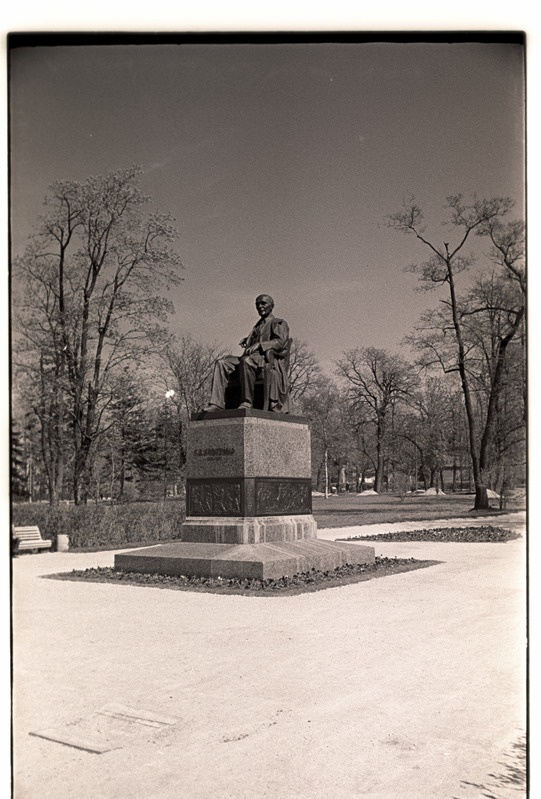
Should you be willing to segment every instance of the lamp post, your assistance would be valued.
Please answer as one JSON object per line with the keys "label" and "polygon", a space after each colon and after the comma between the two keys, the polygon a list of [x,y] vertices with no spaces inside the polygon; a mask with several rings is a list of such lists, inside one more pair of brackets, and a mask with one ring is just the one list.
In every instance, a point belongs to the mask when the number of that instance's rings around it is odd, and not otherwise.
{"label": "lamp post", "polygon": [[171,389],[165,392],[164,399],[164,461],[163,494],[164,502],[167,497],[167,479],[168,457],[168,439],[169,417],[168,405],[167,400],[172,398],[175,394],[175,390]]}

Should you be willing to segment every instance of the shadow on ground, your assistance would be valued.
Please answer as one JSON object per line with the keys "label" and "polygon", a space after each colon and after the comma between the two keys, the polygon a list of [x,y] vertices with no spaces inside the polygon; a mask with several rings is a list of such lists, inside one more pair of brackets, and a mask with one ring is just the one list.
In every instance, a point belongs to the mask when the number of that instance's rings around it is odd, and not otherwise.
{"label": "shadow on ground", "polygon": [[[523,734],[511,748],[511,751],[505,753],[503,762],[497,763],[503,769],[497,773],[489,773],[484,783],[476,783],[464,780],[460,784],[462,789],[468,791],[460,794],[460,799],[464,799],[471,795],[467,789],[472,789],[476,791],[475,796],[481,796],[490,799],[510,799],[510,797],[526,796],[527,778],[527,747],[526,738]],[[453,799],[459,799],[456,795]]]}

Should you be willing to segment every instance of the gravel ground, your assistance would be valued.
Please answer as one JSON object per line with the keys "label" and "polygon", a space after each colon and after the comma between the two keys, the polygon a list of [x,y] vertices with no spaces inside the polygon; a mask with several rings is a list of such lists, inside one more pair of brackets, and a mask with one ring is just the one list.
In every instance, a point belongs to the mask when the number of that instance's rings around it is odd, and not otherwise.
{"label": "gravel ground", "polygon": [[[266,799],[271,796],[289,799],[456,799],[472,799],[488,795],[502,799],[523,797],[521,748],[525,727],[525,541],[524,537],[501,544],[376,541],[376,556],[441,560],[438,565],[376,580],[296,596],[250,597],[162,590],[158,588],[41,579],[41,575],[113,564],[114,553],[48,553],[18,557],[13,561],[14,799],[97,799],[179,799]],[[161,728],[141,727],[121,748],[98,755],[29,734],[68,724],[77,731],[100,709],[114,702],[177,721]],[[524,514],[510,514],[491,523],[524,533]],[[367,533],[366,527],[320,530],[320,537],[333,538]],[[450,526],[450,519],[424,526]]]}

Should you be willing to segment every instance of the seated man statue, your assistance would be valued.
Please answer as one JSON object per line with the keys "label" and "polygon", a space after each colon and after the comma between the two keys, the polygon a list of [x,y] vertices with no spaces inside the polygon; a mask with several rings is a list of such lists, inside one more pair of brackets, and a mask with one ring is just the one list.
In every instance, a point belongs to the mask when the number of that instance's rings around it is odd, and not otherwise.
{"label": "seated man statue", "polygon": [[257,378],[262,375],[269,383],[267,392],[268,396],[268,405],[264,410],[287,413],[289,409],[289,390],[288,367],[290,340],[287,322],[272,315],[274,300],[269,295],[263,294],[256,298],[255,305],[260,318],[247,337],[239,343],[245,352],[239,357],[228,355],[215,361],[210,402],[203,411],[221,410],[226,408],[226,389],[231,385],[240,386],[240,408],[253,408],[255,386]]}

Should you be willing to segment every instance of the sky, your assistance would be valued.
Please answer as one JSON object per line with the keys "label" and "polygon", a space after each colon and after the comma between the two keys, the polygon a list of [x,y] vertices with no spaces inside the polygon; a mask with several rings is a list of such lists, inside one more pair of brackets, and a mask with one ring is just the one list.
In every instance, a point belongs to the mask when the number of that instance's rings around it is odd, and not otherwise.
{"label": "sky", "polygon": [[457,41],[449,43],[395,42],[237,44],[231,39],[225,44],[167,44],[47,46],[17,48],[11,52],[10,107],[11,230],[13,254],[21,253],[52,180],[84,178],[138,163],[143,168],[142,187],[159,210],[172,212],[180,235],[176,245],[184,264],[182,285],[170,294],[175,306],[172,329],[240,352],[237,344],[256,320],[254,296],[269,292],[276,301],[275,314],[288,320],[292,335],[305,341],[329,371],[345,349],[370,345],[397,351],[424,309],[437,302],[437,296],[416,292],[416,278],[403,268],[428,256],[420,244],[387,228],[384,219],[412,194],[424,210],[429,231],[436,241],[450,240],[441,225],[446,195],[510,196],[517,202],[516,214],[523,217],[525,181],[524,54],[520,45]]}

